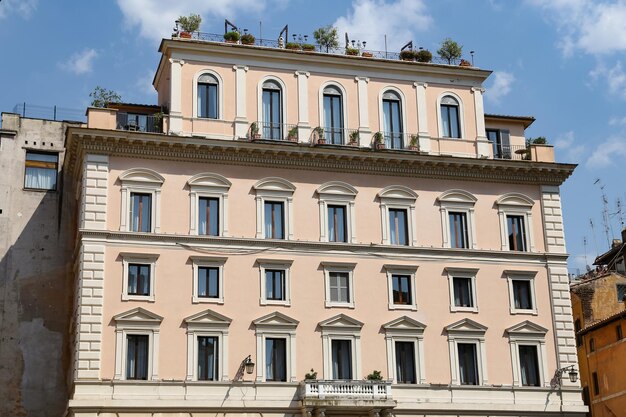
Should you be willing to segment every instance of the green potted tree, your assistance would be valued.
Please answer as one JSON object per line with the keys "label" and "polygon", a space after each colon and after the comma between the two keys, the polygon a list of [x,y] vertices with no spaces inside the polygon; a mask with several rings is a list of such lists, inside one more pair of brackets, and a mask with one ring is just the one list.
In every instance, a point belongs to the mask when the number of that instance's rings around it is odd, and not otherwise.
{"label": "green potted tree", "polygon": [[261,138],[259,131],[258,123],[254,122],[250,125],[250,135],[253,140],[257,140]]}
{"label": "green potted tree", "polygon": [[358,130],[355,130],[349,134],[349,142],[348,144],[352,146],[358,146],[359,144],[360,139],[360,135]]}
{"label": "green potted tree", "polygon": [[316,45],[305,43],[301,45],[302,49],[302,50],[307,51],[315,51],[316,47],[314,46]]}
{"label": "green potted tree", "polygon": [[245,34],[241,36],[240,40],[242,44],[247,45],[253,45],[255,42],[255,38],[252,34],[248,33],[245,33]]}
{"label": "green potted tree", "polygon": [[380,132],[376,132],[373,137],[374,141],[375,148],[379,150],[381,149],[385,149],[385,145],[384,138],[383,134],[379,131]]}
{"label": "green potted tree", "polygon": [[417,135],[413,134],[410,137],[409,148],[408,146],[409,150],[411,150],[415,151],[419,150],[419,140]]}
{"label": "green potted tree", "polygon": [[414,51],[410,50],[404,50],[400,52],[400,59],[404,61],[413,61],[415,57],[415,55]]}
{"label": "green potted tree", "polygon": [[366,379],[370,381],[382,381],[383,379],[381,373],[381,371],[375,370],[373,370],[373,372],[367,375]]}
{"label": "green potted tree", "polygon": [[309,373],[308,371],[305,375],[305,380],[316,380],[317,378],[317,373],[312,367]]}
{"label": "green potted tree", "polygon": [[287,42],[285,45],[285,49],[294,50],[299,50],[301,49],[299,44],[294,42]]}
{"label": "green potted tree", "polygon": [[432,61],[432,54],[429,50],[423,49],[421,50],[420,50],[415,53],[415,57],[418,62],[427,63]]}
{"label": "green potted tree", "polygon": [[347,47],[345,49],[345,53],[346,55],[355,56],[359,55],[359,50],[355,48]]}
{"label": "green potted tree", "polygon": [[240,37],[240,36],[239,32],[235,31],[231,31],[224,34],[224,40],[228,43],[236,43],[239,41]]}
{"label": "green potted tree", "polygon": [[188,16],[180,16],[178,20],[181,28],[180,35],[178,35],[182,38],[191,38],[191,33],[198,31],[202,20],[201,16],[197,14],[191,14]]}
{"label": "green potted tree", "polygon": [[313,34],[317,44],[320,46],[320,49],[325,49],[328,53],[330,49],[337,48],[339,45],[337,29],[331,25],[329,25],[316,29]]}
{"label": "green potted tree", "polygon": [[446,60],[448,63],[450,65],[457,60],[462,57],[462,47],[456,42],[449,38],[445,38],[442,42],[437,52],[441,59]]}
{"label": "green potted tree", "polygon": [[317,144],[325,144],[326,142],[326,140],[324,136],[324,130],[322,127],[318,126],[313,131],[315,135],[317,140]]}
{"label": "green potted tree", "polygon": [[297,142],[298,140],[298,128],[296,127],[294,127],[290,129],[288,133],[288,137],[289,141],[293,142]]}

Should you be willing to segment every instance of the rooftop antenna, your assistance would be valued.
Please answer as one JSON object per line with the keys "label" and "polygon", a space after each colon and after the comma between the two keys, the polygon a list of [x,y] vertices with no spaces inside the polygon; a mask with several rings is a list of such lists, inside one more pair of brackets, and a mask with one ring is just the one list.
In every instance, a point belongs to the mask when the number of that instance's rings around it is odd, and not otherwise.
{"label": "rooftop antenna", "polygon": [[597,242],[595,232],[595,227],[592,219],[590,217],[589,221],[592,232],[592,236],[593,236],[595,251],[597,255],[599,253],[598,250]]}
{"label": "rooftop antenna", "polygon": [[229,26],[232,30],[233,31],[239,31],[236,25],[235,25],[227,19],[225,19],[224,26],[224,31],[225,35],[228,31],[229,33]]}
{"label": "rooftop antenna", "polygon": [[588,265],[587,252],[587,238],[585,235],[583,238],[584,253],[585,259],[585,265]]}
{"label": "rooftop antenna", "polygon": [[599,178],[594,181],[594,185],[598,185],[601,190],[602,203],[603,207],[602,212],[602,217],[603,227],[607,241],[607,246],[609,247],[611,246],[610,235],[612,234],[609,217],[608,203],[608,199],[605,192],[605,187]]}
{"label": "rooftop antenna", "polygon": [[617,209],[616,214],[620,223],[620,230],[624,230],[624,220],[623,205],[621,199],[618,197],[616,200],[616,205]]}

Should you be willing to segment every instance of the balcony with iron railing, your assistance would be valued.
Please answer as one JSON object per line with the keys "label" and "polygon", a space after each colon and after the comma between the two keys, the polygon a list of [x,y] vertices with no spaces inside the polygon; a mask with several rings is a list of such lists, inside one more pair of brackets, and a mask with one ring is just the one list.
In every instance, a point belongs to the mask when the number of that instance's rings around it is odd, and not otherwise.
{"label": "balcony with iron railing", "polygon": [[257,121],[252,123],[248,131],[248,139],[252,140],[275,141],[280,141],[299,142],[297,125],[293,124],[276,123],[270,122]]}
{"label": "balcony with iron railing", "polygon": [[153,133],[163,133],[163,116],[157,115],[152,115],[138,114],[118,112],[116,116],[116,129],[121,130],[135,131]]}

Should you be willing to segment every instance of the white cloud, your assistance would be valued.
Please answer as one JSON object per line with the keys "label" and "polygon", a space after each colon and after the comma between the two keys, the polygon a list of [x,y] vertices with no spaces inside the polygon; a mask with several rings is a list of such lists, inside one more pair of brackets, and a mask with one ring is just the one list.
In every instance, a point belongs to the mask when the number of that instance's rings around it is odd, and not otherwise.
{"label": "white cloud", "polygon": [[589,74],[591,77],[592,81],[602,80],[607,83],[609,92],[614,95],[618,95],[625,99],[626,99],[626,73],[623,69],[620,61],[618,61],[611,68],[607,67],[604,63],[600,62]]}
{"label": "white cloud", "polygon": [[485,95],[487,99],[495,103],[499,103],[501,98],[508,94],[511,90],[511,86],[515,81],[515,77],[512,73],[503,71],[494,71],[492,77],[493,83],[492,81],[491,87],[488,88]]}
{"label": "white cloud", "polygon": [[616,160],[621,164],[626,155],[626,137],[620,136],[611,136],[603,142],[598,144],[586,163],[586,167],[595,169],[600,168],[604,168],[612,166]]}
{"label": "white cloud", "polygon": [[558,159],[564,159],[564,162],[571,163],[578,163],[586,150],[584,145],[575,144],[574,131],[569,131],[557,137],[554,143],[557,152],[561,153],[563,157]]}
{"label": "white cloud", "polygon": [[175,20],[180,16],[195,13],[200,14],[203,18],[216,17],[234,19],[239,11],[245,11],[247,15],[260,13],[266,7],[269,2],[277,3],[279,6],[284,4],[285,0],[207,0],[203,1],[191,0],[116,0],[124,16],[126,25],[131,28],[139,25],[139,33],[142,37],[158,41],[171,35]]}
{"label": "white cloud", "polygon": [[621,116],[623,117],[612,117],[609,121],[609,125],[613,126],[620,125],[626,125],[626,116]]}
{"label": "white cloud", "polygon": [[33,15],[37,8],[38,4],[38,0],[4,0],[0,2],[0,19],[4,18],[14,13],[20,16],[25,19],[29,19]]}
{"label": "white cloud", "polygon": [[[383,35],[387,35],[387,44],[388,50],[398,50],[407,42],[413,38],[413,33],[417,31],[425,31],[432,27],[432,18],[427,14],[424,0],[399,0],[395,1],[375,0],[354,0],[351,9],[346,16],[339,17],[334,24],[338,29],[340,36],[340,45],[344,44],[344,35],[346,31],[351,39],[367,41],[367,49],[378,50],[385,50],[385,39]],[[421,45],[413,45],[417,47]]]}
{"label": "white cloud", "polygon": [[75,53],[66,61],[59,64],[61,68],[67,71],[72,72],[78,75],[88,73],[92,71],[93,61],[98,55],[95,49],[87,48],[80,52]]}

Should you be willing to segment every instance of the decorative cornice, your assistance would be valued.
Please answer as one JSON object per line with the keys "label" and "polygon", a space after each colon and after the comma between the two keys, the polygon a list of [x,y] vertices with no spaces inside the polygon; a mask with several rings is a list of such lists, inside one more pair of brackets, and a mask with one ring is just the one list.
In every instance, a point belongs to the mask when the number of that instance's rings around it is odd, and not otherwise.
{"label": "decorative cornice", "polygon": [[548,163],[525,161],[484,159],[426,155],[421,155],[411,151],[397,150],[375,151],[369,148],[357,148],[313,147],[307,144],[279,143],[260,143],[244,140],[226,140],[111,130],[70,127],[67,132],[67,146],[66,167],[71,171],[83,153],[91,153],[142,158],[194,162],[207,162],[234,165],[289,168],[303,170],[428,178],[488,182],[546,185],[560,185],[570,176],[576,166],[572,164]]}

